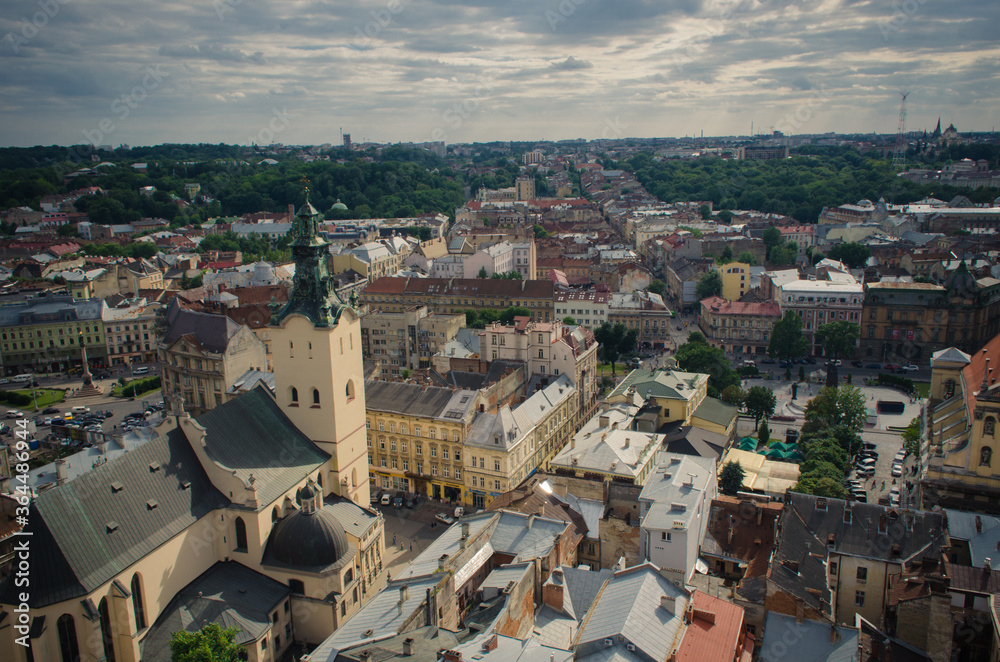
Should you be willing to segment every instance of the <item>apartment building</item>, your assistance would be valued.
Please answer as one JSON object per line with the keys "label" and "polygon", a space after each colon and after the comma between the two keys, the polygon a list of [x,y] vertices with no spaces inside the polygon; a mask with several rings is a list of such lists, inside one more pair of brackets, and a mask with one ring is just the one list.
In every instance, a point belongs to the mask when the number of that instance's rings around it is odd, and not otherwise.
{"label": "apartment building", "polygon": [[592,333],[585,328],[564,326],[558,319],[551,322],[534,322],[525,317],[516,317],[513,325],[504,325],[498,322],[486,327],[480,334],[480,354],[486,360],[520,361],[527,364],[529,375],[552,376],[567,375],[576,389],[579,399],[577,409],[574,413],[574,425],[587,418],[597,405],[598,383],[596,372],[596,360],[598,345]]}
{"label": "apartment building", "polygon": [[436,313],[459,313],[470,309],[475,310],[487,309],[500,310],[514,306],[527,308],[531,313],[532,318],[541,321],[552,321],[554,308],[554,284],[547,280],[474,279],[457,279],[385,277],[371,283],[360,293],[360,302],[373,311],[388,312],[401,312],[411,307],[422,305]]}
{"label": "apartment building", "polygon": [[102,314],[102,319],[107,350],[108,362],[109,366],[127,365],[134,363],[145,363],[155,361],[158,350],[158,340],[156,336],[156,316],[161,304],[147,304],[144,299],[125,307],[105,308]]}
{"label": "apartment building", "polygon": [[87,348],[88,362],[92,368],[105,363],[108,358],[102,319],[107,306],[101,299],[75,300],[70,295],[47,295],[0,305],[0,356],[5,374],[12,375],[28,372],[46,372],[65,371],[74,366],[79,366],[81,345]]}
{"label": "apartment building", "polygon": [[164,393],[179,393],[184,400],[185,410],[193,416],[198,416],[230,400],[231,396],[227,394],[236,381],[249,370],[263,370],[268,366],[265,344],[245,325],[239,325],[227,316],[191,311],[172,305],[167,318],[170,326],[158,347]]}
{"label": "apartment building", "polygon": [[592,329],[607,321],[611,296],[611,292],[579,291],[560,291],[555,294],[555,319],[562,320],[568,317],[572,317],[576,324]]}
{"label": "apartment building", "polygon": [[414,370],[430,366],[431,357],[455,337],[459,329],[465,328],[466,318],[464,314],[435,314],[430,312],[426,306],[417,306],[401,312],[381,312],[361,317],[362,350],[364,358],[381,362],[383,372],[398,377],[404,369]]}
{"label": "apartment building", "polygon": [[782,312],[794,311],[803,319],[802,332],[808,343],[810,355],[822,356],[824,350],[815,338],[815,331],[822,324],[837,321],[846,321],[860,324],[864,293],[863,286],[848,276],[848,280],[827,281],[819,280],[796,280],[781,285],[778,299]]}
{"label": "apartment building", "polygon": [[745,294],[752,287],[750,269],[749,263],[733,262],[718,267],[722,283],[722,298],[728,301],[736,301]]}
{"label": "apartment building", "polygon": [[571,438],[575,429],[574,421],[577,408],[576,390],[566,374],[551,379],[515,409],[505,404],[495,412],[480,413],[471,427],[466,448],[467,461],[466,466],[467,503],[477,508],[487,508],[494,499],[518,485],[529,475],[539,468],[547,469],[551,458],[562,449]]}
{"label": "apartment building", "polygon": [[408,243],[400,237],[393,237],[387,239],[363,244],[331,257],[331,271],[335,274],[352,270],[371,280],[394,274],[403,268],[404,262],[411,252]]}
{"label": "apartment building", "polygon": [[612,293],[609,304],[608,321],[614,324],[619,322],[630,328],[638,329],[638,341],[640,347],[651,348],[666,348],[669,340],[669,327],[674,315],[667,307],[660,295],[646,291],[638,291],[626,293]]}
{"label": "apartment building", "polygon": [[429,498],[465,503],[465,492],[463,471],[469,430],[475,417],[479,400],[477,391],[395,382],[367,380],[365,385],[368,461],[371,484],[385,490],[412,492]]}
{"label": "apartment building", "polygon": [[765,354],[774,324],[781,319],[782,314],[778,303],[773,301],[754,303],[725,300],[721,297],[714,296],[701,301],[701,310],[700,329],[710,343],[729,351],[738,351],[748,354]]}

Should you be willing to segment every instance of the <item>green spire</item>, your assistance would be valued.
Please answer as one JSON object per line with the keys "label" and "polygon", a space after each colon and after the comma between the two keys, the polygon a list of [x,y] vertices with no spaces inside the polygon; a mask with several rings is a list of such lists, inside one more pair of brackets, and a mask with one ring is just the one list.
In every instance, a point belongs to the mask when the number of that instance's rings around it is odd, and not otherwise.
{"label": "green spire", "polygon": [[336,324],[345,305],[335,291],[334,282],[328,267],[329,243],[318,234],[318,225],[322,215],[310,204],[308,192],[306,187],[306,200],[295,216],[292,229],[295,237],[290,245],[295,266],[295,272],[291,296],[287,304],[271,318],[271,325],[277,325],[290,315],[299,314],[306,316],[317,326]]}

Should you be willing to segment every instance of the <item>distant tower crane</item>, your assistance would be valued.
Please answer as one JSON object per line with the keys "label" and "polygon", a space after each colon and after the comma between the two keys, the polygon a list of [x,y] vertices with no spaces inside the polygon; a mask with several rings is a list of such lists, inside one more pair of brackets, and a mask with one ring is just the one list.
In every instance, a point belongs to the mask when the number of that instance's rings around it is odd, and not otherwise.
{"label": "distant tower crane", "polygon": [[901,101],[896,143],[893,155],[892,166],[905,167],[905,159],[907,147],[905,136],[906,100],[909,93],[905,91],[900,93]]}

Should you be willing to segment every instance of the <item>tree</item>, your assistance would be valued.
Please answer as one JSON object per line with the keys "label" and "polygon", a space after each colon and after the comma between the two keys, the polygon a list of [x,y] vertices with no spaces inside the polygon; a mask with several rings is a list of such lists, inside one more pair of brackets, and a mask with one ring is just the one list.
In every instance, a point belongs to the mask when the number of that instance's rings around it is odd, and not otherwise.
{"label": "tree", "polygon": [[711,220],[711,208],[706,204],[704,204],[699,207],[699,210],[702,220]]}
{"label": "tree", "polygon": [[408,379],[412,375],[412,371],[409,369],[404,369],[401,371],[401,375],[403,379]]}
{"label": "tree", "polygon": [[768,261],[771,265],[778,266],[786,266],[793,265],[797,262],[798,252],[792,243],[778,245],[772,248],[768,256]]}
{"label": "tree", "polygon": [[721,296],[722,292],[722,281],[719,272],[715,270],[711,270],[702,275],[696,286],[696,295],[699,301],[714,296]]}
{"label": "tree", "polygon": [[826,356],[837,359],[843,356],[853,356],[860,334],[860,327],[857,323],[846,321],[836,321],[823,324],[818,327],[815,334],[816,339],[824,348]]}
{"label": "tree", "polygon": [[562,319],[562,323],[565,325],[570,325],[574,326],[578,324],[577,323],[576,321],[573,317],[569,316],[567,316]]}
{"label": "tree", "polygon": [[746,398],[746,394],[740,386],[736,385],[731,385],[723,389],[720,395],[720,400],[737,407],[742,407]]}
{"label": "tree", "polygon": [[217,623],[209,623],[196,632],[190,632],[183,630],[172,633],[170,643],[171,658],[172,662],[239,662],[245,652],[242,646],[235,643],[235,637],[241,631],[237,628],[222,629]]}
{"label": "tree", "polygon": [[804,366],[799,365],[798,377],[799,381],[805,381],[806,377],[805,376],[805,371]]}
{"label": "tree", "polygon": [[913,418],[907,427],[902,433],[902,437],[904,441],[904,448],[910,455],[919,455],[920,449],[920,422],[919,418]]}
{"label": "tree", "polygon": [[736,496],[738,492],[742,490],[745,472],[741,465],[738,461],[730,461],[724,465],[719,474],[719,486],[724,495]]}
{"label": "tree", "polygon": [[863,429],[867,416],[866,398],[862,392],[856,387],[846,385],[837,387],[825,387],[806,405],[805,416],[807,421],[816,421],[831,428],[840,424],[845,425],[850,431],[859,432]]}
{"label": "tree", "polygon": [[791,361],[804,357],[808,354],[808,344],[802,333],[802,318],[796,313],[789,311],[773,327],[767,352],[770,357]]}
{"label": "tree", "polygon": [[780,245],[783,241],[781,233],[777,227],[770,226],[763,231],[762,238],[763,242],[766,248],[768,260],[770,260],[770,254],[773,247]]}
{"label": "tree", "polygon": [[57,228],[57,234],[61,237],[75,237],[79,236],[78,229],[69,223],[61,225]]}
{"label": "tree", "polygon": [[481,279],[485,279],[489,278],[489,275],[484,265],[479,271],[477,275],[477,278]]}
{"label": "tree", "polygon": [[604,322],[594,330],[595,339],[600,343],[600,349],[604,362],[612,364],[612,374],[615,375],[615,363],[621,355],[634,352],[637,344],[638,328],[628,328],[620,322],[616,323]]}
{"label": "tree", "polygon": [[534,224],[533,229],[534,235],[536,239],[548,238],[550,236],[548,232],[544,229],[544,227],[538,224]]}
{"label": "tree", "polygon": [[871,256],[871,251],[868,246],[854,242],[838,244],[831,247],[827,253],[830,258],[841,261],[849,267],[853,269],[858,269],[866,266],[868,258]]}
{"label": "tree", "polygon": [[505,325],[511,325],[514,321],[514,317],[531,317],[532,313],[528,308],[518,306],[514,306],[506,309],[499,314],[499,321]]}
{"label": "tree", "polygon": [[720,255],[717,259],[717,263],[724,265],[729,263],[733,261],[733,251],[731,245],[726,245],[723,249]]}
{"label": "tree", "polygon": [[696,335],[692,333],[688,342],[678,348],[675,357],[681,370],[688,372],[709,374],[709,392],[714,397],[729,386],[741,384],[740,376],[733,370],[730,362],[722,349],[708,345],[700,333]]}
{"label": "tree", "polygon": [[846,496],[846,490],[841,480],[815,472],[814,473],[800,474],[799,480],[793,488],[794,492],[811,495],[842,499]]}
{"label": "tree", "polygon": [[750,266],[757,266],[758,262],[754,254],[748,251],[743,251],[739,256],[737,260],[738,262],[747,264]]}
{"label": "tree", "polygon": [[654,293],[662,296],[665,291],[665,285],[663,281],[657,279],[653,279],[647,289],[648,292]]}
{"label": "tree", "polygon": [[767,445],[770,440],[770,432],[767,420],[763,420],[760,424],[758,429],[758,433],[757,437],[760,444]]}
{"label": "tree", "polygon": [[747,391],[744,403],[745,409],[747,413],[754,417],[756,431],[761,419],[769,417],[774,413],[777,402],[776,397],[772,390],[762,386],[753,386]]}

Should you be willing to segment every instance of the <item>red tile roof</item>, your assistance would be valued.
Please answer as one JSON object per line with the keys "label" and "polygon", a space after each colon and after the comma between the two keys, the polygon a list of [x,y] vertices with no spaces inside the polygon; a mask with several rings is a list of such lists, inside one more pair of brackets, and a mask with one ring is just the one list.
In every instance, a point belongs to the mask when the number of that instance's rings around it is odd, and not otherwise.
{"label": "red tile roof", "polygon": [[770,316],[781,318],[781,312],[779,304],[775,301],[755,302],[728,301],[719,296],[714,296],[702,300],[700,304],[716,313],[727,315]]}
{"label": "red tile roof", "polygon": [[986,359],[990,358],[990,373],[988,377],[988,386],[992,388],[997,383],[1000,372],[1000,335],[997,335],[987,343],[982,349],[971,356],[971,362],[963,370],[963,378],[968,390],[966,401],[970,422],[972,419],[977,400],[977,395],[980,391],[986,369]]}
{"label": "red tile roof", "polygon": [[739,606],[696,590],[692,596],[691,605],[693,610],[691,618],[675,657],[676,662],[737,661],[741,652],[739,646],[744,634],[744,609]]}

